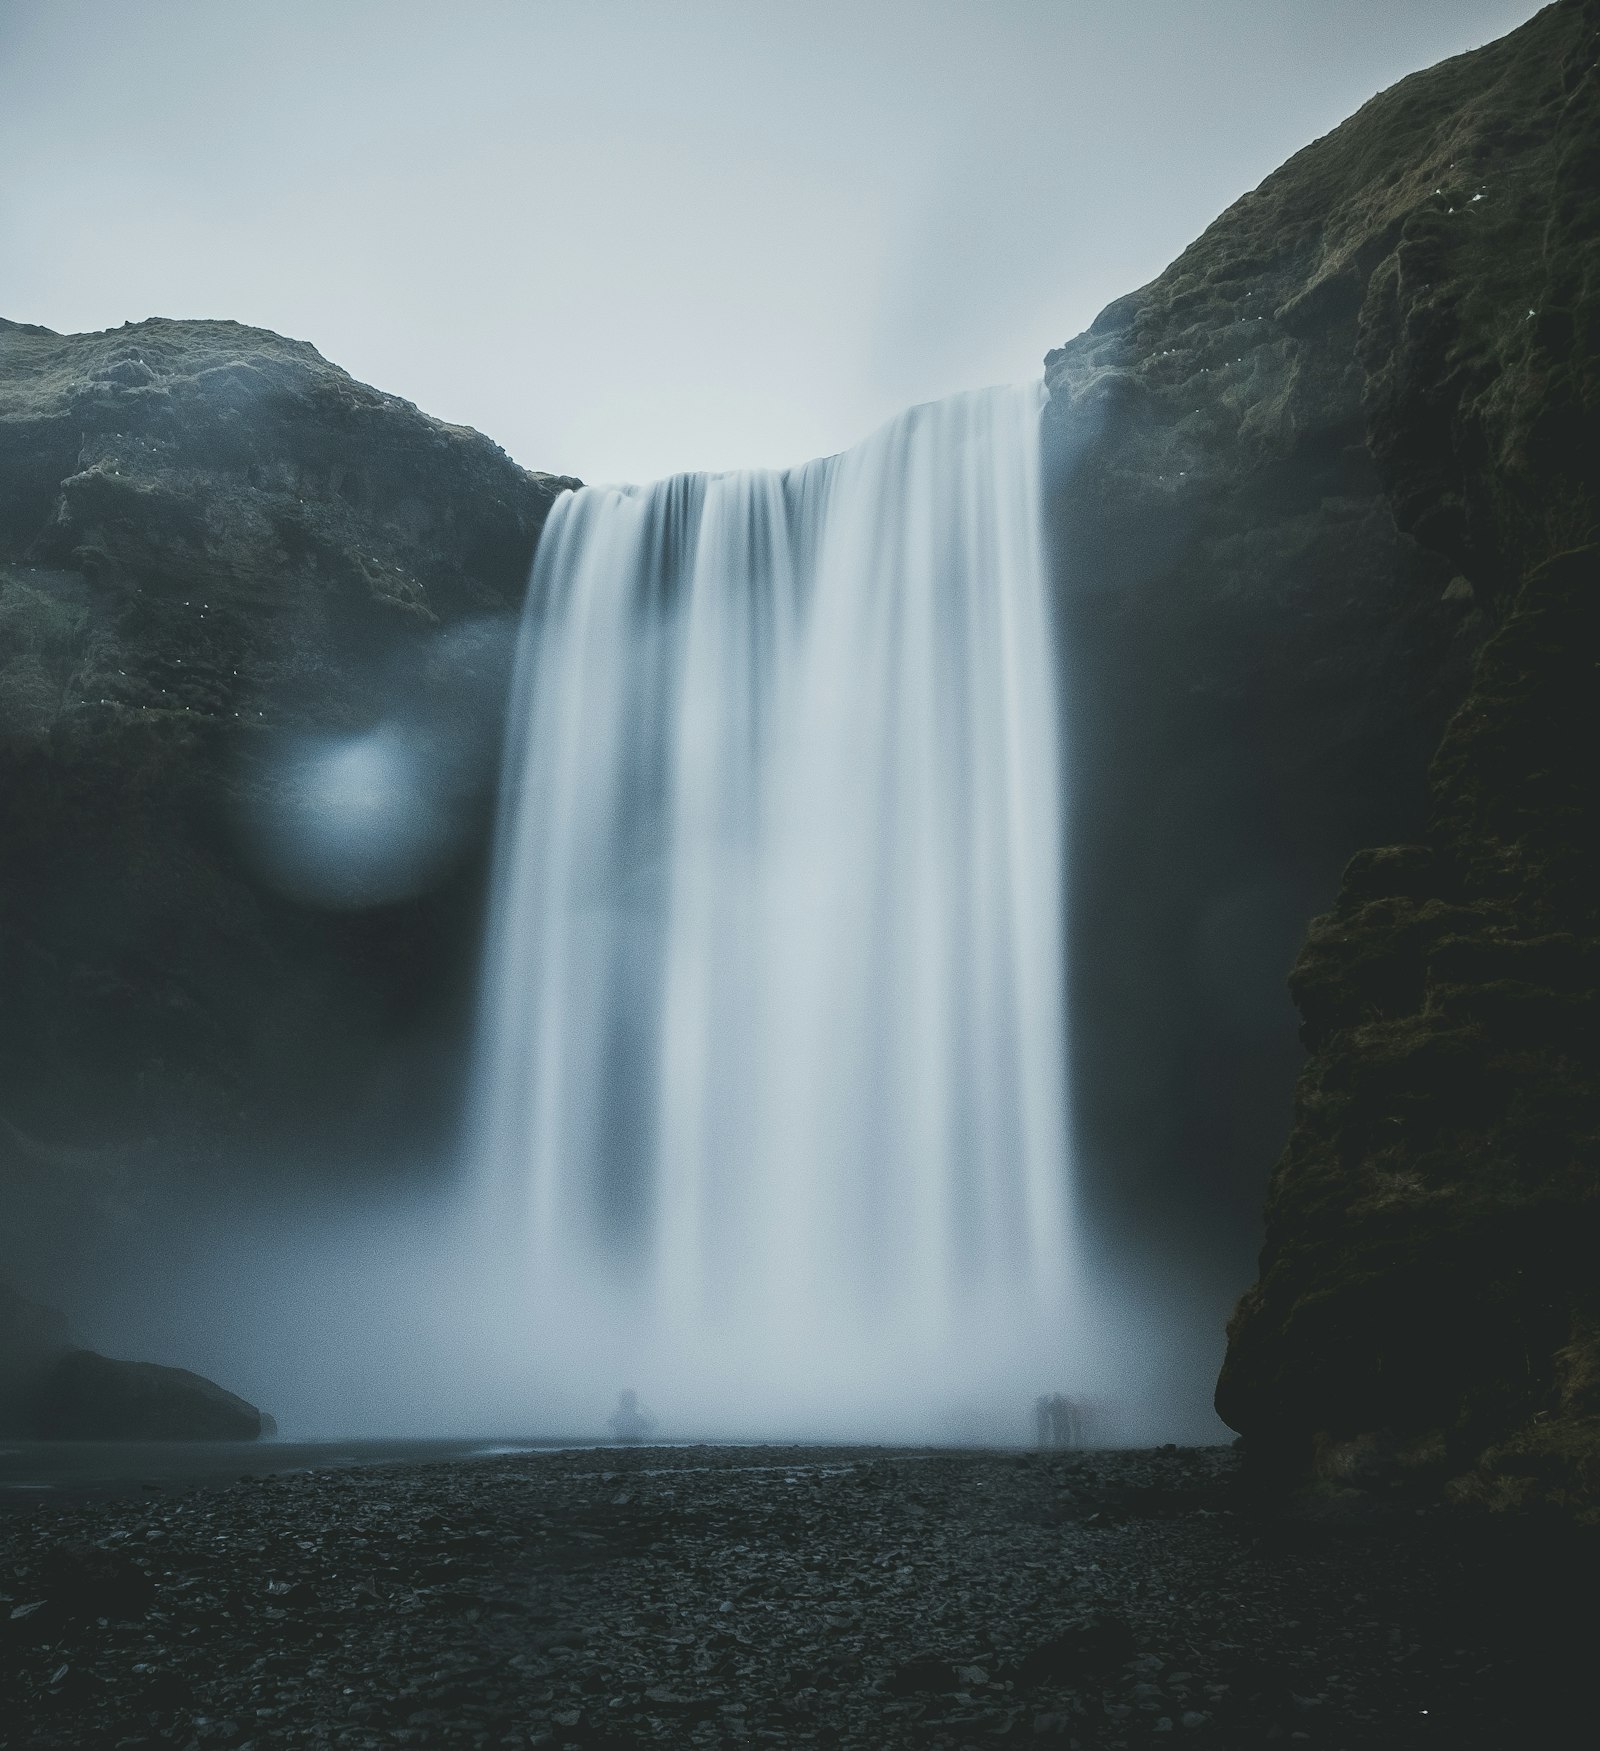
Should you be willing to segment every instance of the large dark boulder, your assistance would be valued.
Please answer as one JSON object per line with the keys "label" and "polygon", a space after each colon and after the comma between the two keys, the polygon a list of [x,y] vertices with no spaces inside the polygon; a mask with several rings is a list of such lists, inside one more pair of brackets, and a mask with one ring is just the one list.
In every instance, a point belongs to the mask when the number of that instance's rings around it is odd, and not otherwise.
{"label": "large dark boulder", "polygon": [[72,1350],[57,1358],[32,1384],[27,1431],[33,1438],[49,1440],[255,1440],[265,1432],[260,1410],[199,1374],[180,1368],[112,1359],[88,1350]]}
{"label": "large dark boulder", "polygon": [[45,1369],[73,1346],[64,1314],[26,1298],[6,1283],[0,1280],[0,1435],[14,1434],[25,1419],[21,1408],[34,1382]]}
{"label": "large dark boulder", "polygon": [[253,1440],[276,1431],[272,1418],[208,1379],[182,1368],[112,1359],[81,1347],[72,1338],[64,1315],[24,1297],[0,1281],[0,1436],[43,1440]]}

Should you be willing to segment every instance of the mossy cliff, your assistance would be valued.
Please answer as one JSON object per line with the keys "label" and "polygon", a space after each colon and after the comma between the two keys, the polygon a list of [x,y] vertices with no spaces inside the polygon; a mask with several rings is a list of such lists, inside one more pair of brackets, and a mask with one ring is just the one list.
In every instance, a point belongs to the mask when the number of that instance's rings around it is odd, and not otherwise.
{"label": "mossy cliff", "polygon": [[[1600,8],[1566,0],[1502,41],[1404,81],[1295,158],[1227,213],[1155,283],[1114,306],[1050,363],[1068,638],[1103,666],[1084,733],[1117,751],[1085,762],[1091,798],[1112,769],[1129,795],[1092,808],[1132,849],[1087,850],[1080,913],[1128,953],[1099,957],[1105,1014],[1138,989],[1141,951],[1176,969],[1164,992],[1177,1026],[1196,1029],[1183,1062],[1214,1067],[1208,1095],[1176,1106],[1189,1128],[1168,1149],[1219,1150],[1206,1118],[1226,1109],[1228,1060],[1206,1037],[1226,1003],[1186,991],[1197,908],[1163,863],[1252,865],[1272,843],[1290,868],[1393,835],[1415,842],[1354,857],[1331,915],[1317,920],[1292,977],[1311,1059],[1299,1081],[1291,1141],[1270,1182],[1260,1279],[1236,1311],[1216,1404],[1257,1450],[1337,1476],[1377,1476],[1414,1461],[1495,1499],[1594,1494],[1600,1479],[1600,1274],[1597,1270],[1597,895],[1594,749],[1599,743],[1600,576]],[[1141,857],[1155,892],[1173,886],[1174,931],[1145,951],[1135,877]],[[1117,1043],[1138,1068],[1118,1084],[1139,1099],[1139,1071],[1164,1063],[1130,1027]],[[1185,824],[1185,814],[1232,807],[1242,784],[1244,829]],[[1091,1084],[1087,1117],[1113,1146],[1125,1132]]]}
{"label": "mossy cliff", "polygon": [[452,1095],[448,1018],[470,981],[474,837],[464,834],[455,877],[420,899],[349,912],[306,906],[274,889],[242,850],[239,825],[282,778],[277,753],[296,735],[358,731],[403,708],[456,747],[463,791],[492,780],[493,715],[504,681],[506,640],[542,520],[562,482],[525,472],[489,441],[355,382],[307,345],[229,322],[151,321],[78,337],[0,322],[0,1164],[7,1168],[11,1238],[25,1232],[30,1187],[48,1204],[71,1182],[107,1190],[188,1156],[316,1131],[348,1104],[400,1137],[441,1117]]}
{"label": "mossy cliff", "polygon": [[1593,750],[1600,742],[1600,549],[1590,546],[1553,557],[1526,575],[1433,765],[1433,819],[1422,843],[1362,853],[1349,865],[1335,911],[1316,922],[1292,978],[1312,1055],[1299,1089],[1294,1131],[1271,1184],[1261,1278],[1238,1307],[1217,1398],[1220,1411],[1261,1445],[1332,1478],[1441,1476],[1456,1494],[1505,1505],[1537,1498],[1600,1506],[1600,835]]}
{"label": "mossy cliff", "polygon": [[1600,359],[1600,12],[1567,0],[1502,41],[1403,81],[1242,198],[1154,283],[1115,304],[1048,364],[1047,438],[1077,765],[1073,972],[1087,1029],[1075,1044],[1081,1142],[1094,1196],[1147,1231],[1164,1219],[1187,1235],[1252,1195],[1284,1131],[1295,1054],[1284,1015],[1240,999],[1334,894],[1338,869],[1362,843],[1411,842],[1353,858],[1332,914],[1315,922],[1291,982],[1312,1056],[1299,1079],[1291,1141],[1271,1181],[1259,1281],[1235,1312],[1216,1404],[1257,1452],[1342,1475],[1379,1475],[1402,1453],[1461,1478],[1490,1449],[1494,1492],[1593,1490],[1600,1369],[1597,1240],[1594,781]]}

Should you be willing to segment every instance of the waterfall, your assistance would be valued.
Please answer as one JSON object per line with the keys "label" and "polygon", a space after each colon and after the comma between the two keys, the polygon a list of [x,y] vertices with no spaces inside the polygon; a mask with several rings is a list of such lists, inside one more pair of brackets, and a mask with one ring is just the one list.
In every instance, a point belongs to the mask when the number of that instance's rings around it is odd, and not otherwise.
{"label": "waterfall", "polygon": [[975,392],[910,410],[847,452],[792,470],[681,476],[639,489],[585,488],[557,500],[539,544],[520,640],[503,778],[470,1156],[490,1266],[517,1280],[537,1421],[598,1417],[626,1385],[675,1433],[929,1437],[1020,1430],[1032,1393],[1062,1384],[1075,1268],[1065,1142],[1060,760],[1055,649],[1039,523],[1039,385]]}

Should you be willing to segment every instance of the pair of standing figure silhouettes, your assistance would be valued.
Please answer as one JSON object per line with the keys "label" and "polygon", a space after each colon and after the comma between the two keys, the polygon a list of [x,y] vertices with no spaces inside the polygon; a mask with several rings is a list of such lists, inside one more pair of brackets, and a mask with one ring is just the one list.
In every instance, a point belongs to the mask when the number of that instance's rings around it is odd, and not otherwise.
{"label": "pair of standing figure silhouettes", "polygon": [[1081,1447],[1083,1436],[1083,1421],[1080,1406],[1062,1393],[1041,1395],[1036,1401],[1035,1408],[1038,1447],[1049,1450],[1071,1450]]}

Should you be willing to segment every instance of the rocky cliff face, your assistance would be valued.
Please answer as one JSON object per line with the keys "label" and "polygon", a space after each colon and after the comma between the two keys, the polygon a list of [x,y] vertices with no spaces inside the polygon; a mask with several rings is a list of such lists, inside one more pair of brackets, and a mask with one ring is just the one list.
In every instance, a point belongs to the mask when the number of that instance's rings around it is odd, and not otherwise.
{"label": "rocky cliff face", "polygon": [[1600,550],[1590,546],[1552,557],[1525,577],[1433,764],[1434,812],[1422,843],[1366,852],[1350,863],[1334,912],[1317,920],[1292,977],[1312,1055],[1298,1092],[1295,1126],[1270,1188],[1261,1278],[1238,1307],[1217,1397],[1223,1415],[1263,1445],[1332,1479],[1442,1475],[1456,1493],[1502,1505],[1547,1497],[1592,1509],[1600,1496],[1600,1162],[1600,875],[1593,750],[1600,738],[1594,664],[1600,647]]}
{"label": "rocky cliff face", "polygon": [[[380,1149],[443,1118],[453,1090],[449,1043],[470,975],[476,880],[511,624],[543,517],[563,481],[524,472],[489,441],[355,382],[307,345],[230,323],[153,321],[79,337],[0,322],[0,1102],[0,1164],[7,1170],[12,1239],[27,1230],[30,1188],[51,1208],[74,1183],[103,1198],[187,1158],[327,1131],[349,1105]],[[284,788],[284,752],[312,737],[354,733],[399,718],[437,750],[435,780],[462,829],[429,892],[354,911],[309,904],[272,881],[244,831]]]}
{"label": "rocky cliff face", "polygon": [[[1236,1312],[1217,1407],[1259,1449],[1353,1474],[1394,1453],[1461,1475],[1486,1451],[1500,1493],[1594,1489],[1600,1357],[1593,1267],[1596,1197],[1594,747],[1600,368],[1600,11],[1568,0],[1501,42],[1403,82],[1245,196],[1153,285],[1115,305],[1049,364],[1067,635],[1087,678],[1082,728],[1086,831],[1104,820],[1110,840],[1079,853],[1084,1002],[1123,1024],[1080,1051],[1089,1144],[1221,1162],[1247,1134],[1228,1086],[1249,1040],[1230,1021],[1228,982],[1247,979],[1248,920],[1279,893],[1310,897],[1337,853],[1392,836],[1415,843],[1354,858],[1331,916],[1318,920],[1292,981],[1313,1056],[1299,1083],[1292,1140],[1271,1181],[1260,1280]],[[1173,1096],[1158,1136],[1136,1110],[1165,1076]],[[1424,798],[1421,773],[1453,708]]]}
{"label": "rocky cliff face", "polygon": [[1402,837],[1415,845],[1356,857],[1332,915],[1316,924],[1292,982],[1314,1057],[1300,1080],[1292,1142],[1271,1183],[1261,1278],[1235,1315],[1217,1406],[1259,1449],[1368,1455],[1404,1443],[1457,1471],[1498,1439],[1551,1450],[1593,1405],[1595,1310],[1579,1260],[1593,1257],[1592,871],[1579,847],[1587,824],[1596,460],[1597,14],[1593,4],[1555,5],[1507,40],[1409,79],[1300,154],[1228,212],[1156,282],[1116,304],[1050,362],[1049,444],[1079,787],[1074,933],[1078,1012],[1098,1020],[1076,1046],[1082,1146],[1103,1207],[1141,1225],[1188,1229],[1253,1195],[1296,1063],[1285,1016],[1256,997],[1356,846]]}
{"label": "rocky cliff face", "polygon": [[[1496,628],[1431,767],[1431,809],[1421,842],[1353,860],[1333,913],[1316,924],[1292,979],[1313,1056],[1298,1091],[1293,1135],[1271,1183],[1261,1278],[1236,1313],[1217,1403],[1229,1421],[1334,1477],[1415,1466],[1453,1479],[1456,1492],[1502,1503],[1544,1497],[1592,1505],[1600,1494],[1600,1299],[1594,1268],[1600,1188],[1600,984],[1596,796],[1592,753],[1600,724],[1594,677],[1600,634],[1600,8],[1563,4],[1497,46],[1430,74],[1413,106],[1439,105],[1437,145],[1485,186],[1449,192],[1373,276],[1358,357],[1370,379],[1368,429],[1398,518],[1453,558],[1492,606]],[[1480,235],[1471,222],[1499,194],[1506,217]]]}

